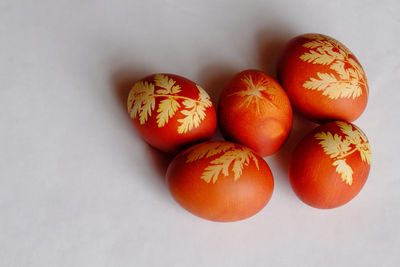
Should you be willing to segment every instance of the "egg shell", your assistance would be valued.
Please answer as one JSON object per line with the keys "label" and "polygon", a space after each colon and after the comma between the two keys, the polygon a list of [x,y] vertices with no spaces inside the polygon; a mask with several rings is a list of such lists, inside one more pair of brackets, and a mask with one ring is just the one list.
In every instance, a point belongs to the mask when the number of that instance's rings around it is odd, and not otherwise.
{"label": "egg shell", "polygon": [[371,160],[370,144],[364,133],[357,127],[353,124],[341,121],[334,121],[319,126],[306,135],[299,143],[294,150],[291,157],[289,171],[289,175],[292,188],[298,197],[304,202],[309,205],[317,208],[326,209],[338,207],[348,202],[358,194],[366,182],[369,173]]}
{"label": "egg shell", "polygon": [[223,90],[219,102],[219,123],[223,136],[228,140],[243,144],[251,148],[261,156],[268,156],[278,151],[285,141],[291,129],[292,123],[292,109],[288,98],[285,92],[276,80],[265,73],[257,70],[245,70],[235,75],[228,83]]}
{"label": "egg shell", "polygon": [[309,119],[316,122],[321,123],[334,120],[353,121],[359,117],[363,112],[367,104],[368,98],[368,85],[365,73],[360,63],[351,51],[341,43],[334,39],[328,36],[319,34],[303,34],[293,39],[288,43],[280,60],[278,70],[279,80],[283,87],[286,91],[295,110],[302,114]]}
{"label": "egg shell", "polygon": [[243,145],[222,141],[208,141],[194,146],[178,154],[170,164],[167,170],[166,177],[169,189],[175,200],[184,208],[195,215],[208,220],[223,222],[238,221],[249,217],[260,211],[268,202],[271,197],[274,185],[272,173],[267,163],[253,151]]}
{"label": "egg shell", "polygon": [[193,82],[183,77],[172,74],[153,74],[142,79],[136,82],[129,93],[127,106],[131,119],[137,130],[144,140],[152,146],[162,151],[174,154],[190,145],[210,139],[214,134],[216,127],[216,112],[213,104],[208,94],[199,86]]}

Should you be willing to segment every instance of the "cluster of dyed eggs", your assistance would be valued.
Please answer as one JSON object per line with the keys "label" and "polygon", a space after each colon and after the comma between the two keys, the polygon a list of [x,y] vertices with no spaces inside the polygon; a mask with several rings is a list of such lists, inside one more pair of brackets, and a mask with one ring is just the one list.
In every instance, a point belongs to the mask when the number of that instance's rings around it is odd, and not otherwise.
{"label": "cluster of dyed eggs", "polygon": [[[226,85],[222,92],[217,113],[208,93],[198,85],[188,79],[172,74],[156,74],[143,78],[135,83],[128,96],[128,111],[133,123],[144,140],[157,149],[176,155],[167,169],[166,177],[169,189],[173,197],[183,208],[200,217],[215,221],[235,221],[247,218],[257,213],[267,204],[272,195],[274,184],[272,172],[263,157],[274,154],[284,144],[291,130],[293,116],[292,105],[296,112],[313,121],[321,124],[302,139],[292,153],[289,170],[290,182],[295,193],[304,203],[317,208],[333,208],[343,205],[355,197],[362,188],[368,176],[371,158],[369,142],[364,133],[356,125],[349,123],[359,117],[365,108],[368,100],[368,85],[363,69],[354,55],[342,44],[330,37],[317,34],[305,34],[292,39],[286,47],[278,65],[279,83],[262,71],[246,70],[235,75]],[[226,141],[210,141],[216,129],[217,122]]]}

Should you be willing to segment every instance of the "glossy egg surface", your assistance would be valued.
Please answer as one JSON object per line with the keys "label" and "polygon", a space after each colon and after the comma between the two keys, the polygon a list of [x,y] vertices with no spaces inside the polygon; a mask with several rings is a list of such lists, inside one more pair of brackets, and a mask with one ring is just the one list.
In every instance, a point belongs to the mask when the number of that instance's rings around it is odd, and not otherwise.
{"label": "glossy egg surface", "polygon": [[210,139],[214,134],[216,127],[216,112],[213,104],[207,92],[198,85],[191,81],[183,77],[172,74],[155,74],[146,77],[136,82],[133,86],[129,94],[127,104],[128,112],[136,128],[144,140],[157,149],[170,153],[176,153],[181,149],[195,143]]}
{"label": "glossy egg surface", "polygon": [[202,218],[214,221],[225,222],[241,220],[249,217],[255,214],[265,206],[271,197],[274,185],[272,173],[267,163],[252,150],[242,145],[223,141],[208,141],[191,147],[177,155],[168,167],[166,177],[170,192],[176,201],[188,211]]}
{"label": "glossy egg surface", "polygon": [[311,206],[325,209],[338,207],[348,202],[358,194],[366,182],[369,173],[371,161],[371,154],[369,141],[364,133],[355,125],[347,122],[339,121],[335,121],[321,125],[313,130],[303,138],[297,146],[292,154],[290,162],[289,173],[291,185],[295,193],[302,201]]}
{"label": "glossy egg surface", "polygon": [[334,39],[328,36],[319,34],[305,34],[292,39],[288,44],[281,58],[278,70],[280,82],[287,93],[294,108],[306,117],[316,122],[325,122],[334,120],[353,121],[361,115],[367,105],[368,97],[368,87],[366,75],[360,63],[351,51],[341,43]]}
{"label": "glossy egg surface", "polygon": [[285,92],[279,84],[271,77],[263,72],[256,70],[246,70],[235,75],[228,83],[223,90],[219,103],[219,121],[222,133],[228,140],[240,143],[249,147],[262,156],[267,156],[276,152],[284,143],[290,131],[292,124],[292,109],[288,98]]}

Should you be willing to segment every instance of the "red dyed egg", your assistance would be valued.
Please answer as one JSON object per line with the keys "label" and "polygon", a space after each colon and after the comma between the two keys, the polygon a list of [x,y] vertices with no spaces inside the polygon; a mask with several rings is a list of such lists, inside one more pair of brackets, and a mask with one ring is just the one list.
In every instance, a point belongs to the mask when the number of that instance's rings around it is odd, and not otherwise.
{"label": "red dyed egg", "polygon": [[241,220],[254,215],[266,205],[272,195],[274,184],[272,174],[268,165],[263,159],[250,149],[239,144],[221,141],[208,141],[191,147],[177,155],[169,165],[166,176],[170,192],[176,201],[188,211],[202,218],[214,221],[225,222]]}
{"label": "red dyed egg", "polygon": [[231,81],[227,84],[222,93],[219,104],[219,121],[222,133],[229,140],[243,144],[253,149],[261,156],[267,156],[276,152],[282,145],[286,139],[290,131],[292,124],[292,109],[288,98],[285,92],[277,82],[273,78],[262,72],[257,70],[246,70],[235,75]]}
{"label": "red dyed egg", "polygon": [[305,34],[292,39],[288,44],[281,59],[278,72],[280,82],[287,93],[294,108],[308,118],[316,122],[322,122],[334,120],[352,121],[358,118],[362,113],[367,105],[368,97],[368,88],[367,79],[361,64],[350,50],[338,41],[330,37],[319,34]]}
{"label": "red dyed egg", "polygon": [[340,121],[329,122],[314,129],[302,139],[295,149],[291,157],[289,173],[291,185],[294,191],[302,201],[311,206],[324,209],[333,208],[340,206],[348,202],[352,199],[359,193],[366,181],[369,173],[371,158],[370,145],[366,136],[358,127],[351,123]]}
{"label": "red dyed egg", "polygon": [[171,74],[155,74],[144,78],[134,84],[129,94],[127,103],[128,111],[134,125],[144,140],[154,147],[163,151],[170,153],[175,153],[187,146],[198,142],[210,139],[214,134],[216,127],[216,113],[212,102],[208,94],[199,86],[193,82],[185,78]]}

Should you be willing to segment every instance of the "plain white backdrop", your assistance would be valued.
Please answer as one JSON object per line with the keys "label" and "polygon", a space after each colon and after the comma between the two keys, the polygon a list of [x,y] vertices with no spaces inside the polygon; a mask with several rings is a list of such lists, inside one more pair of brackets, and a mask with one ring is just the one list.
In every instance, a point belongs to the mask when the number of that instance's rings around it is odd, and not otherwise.
{"label": "plain white backdrop", "polygon": [[[370,1],[237,1],[151,0],[145,1],[37,0],[0,0],[0,265],[5,267],[34,266],[255,266],[400,266],[400,204],[399,153],[400,49],[400,2],[396,0]],[[261,69],[274,76],[277,57],[286,41],[304,32],[324,33],[338,39],[354,52],[366,71],[370,88],[369,103],[363,115],[355,122],[369,137],[372,147],[372,165],[369,179],[361,192],[351,203],[333,210],[318,210],[305,205],[292,193],[287,176],[288,158],[297,141],[315,125],[296,116],[292,133],[284,147],[275,155],[265,158],[270,165],[275,178],[275,190],[270,203],[254,217],[237,223],[214,223],[193,216],[177,205],[169,194],[163,178],[169,158],[145,144],[135,131],[125,110],[125,98],[130,85],[143,76],[158,72],[176,73],[197,82],[209,92],[215,103],[225,82],[236,72],[250,68]]]}

